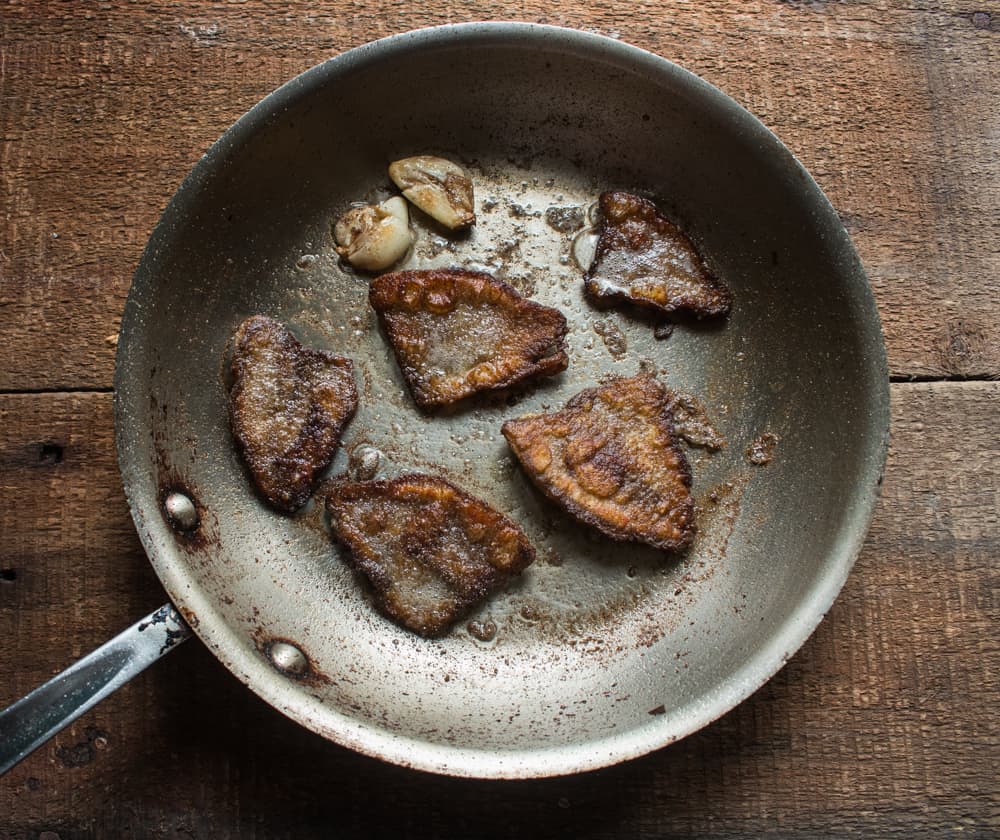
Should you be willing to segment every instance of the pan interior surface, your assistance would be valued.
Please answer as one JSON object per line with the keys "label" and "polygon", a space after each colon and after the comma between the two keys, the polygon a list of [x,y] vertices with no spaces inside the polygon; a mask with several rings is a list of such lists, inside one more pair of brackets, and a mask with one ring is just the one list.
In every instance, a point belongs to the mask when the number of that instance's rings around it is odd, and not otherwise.
{"label": "pan interior surface", "polygon": [[[471,777],[530,777],[580,771],[640,755],[694,731],[733,707],[773,675],[811,632],[838,593],[860,546],[878,492],[888,428],[887,372],[877,314],[861,265],[834,211],[792,155],[750,115],[712,87],[662,59],[598,36],[523,24],[474,24],[408,33],[352,51],[308,72],[271,95],[229,130],[183,184],[155,231],[136,275],[124,316],[116,377],[116,421],[122,474],[140,535],[163,584],[205,642],[234,673],[275,707],[334,741],[405,765]],[[234,449],[226,412],[227,343],[240,321],[257,312],[283,320],[304,342],[353,358],[361,404],[328,474],[341,475],[360,446],[380,450],[380,477],[413,470],[443,475],[517,520],[539,551],[535,565],[439,641],[417,638],[382,618],[330,539],[320,502],[286,518],[261,504]],[[568,316],[570,365],[564,374],[503,399],[484,400],[453,413],[429,417],[415,408],[367,300],[368,278],[341,265],[333,246],[330,223],[352,203],[391,195],[386,164],[405,155],[437,153],[461,162],[474,178],[478,223],[469,234],[447,235],[415,211],[416,244],[402,267],[468,267],[489,271]],[[525,480],[499,432],[504,419],[561,406],[570,396],[611,376],[641,371],[698,397],[728,444],[719,452],[689,448],[700,531],[692,550],[678,556],[611,541],[562,514]],[[731,317],[723,322],[680,323],[668,340],[656,340],[651,321],[586,303],[581,280],[593,203],[608,188],[648,195],[689,232],[735,297]],[[171,488],[194,496],[202,523],[193,535],[172,531],[159,508]],[[268,658],[277,641],[293,642],[309,660],[302,673],[281,672]],[[778,438],[771,464],[754,466],[746,449],[765,432]]]}

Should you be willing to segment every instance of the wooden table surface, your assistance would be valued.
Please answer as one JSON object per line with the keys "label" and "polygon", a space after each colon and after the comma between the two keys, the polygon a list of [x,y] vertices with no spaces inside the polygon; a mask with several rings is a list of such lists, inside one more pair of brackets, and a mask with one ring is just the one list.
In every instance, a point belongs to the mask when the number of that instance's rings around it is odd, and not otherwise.
{"label": "wooden table surface", "polygon": [[0,5],[0,611],[0,706],[11,702],[166,599],[135,537],[114,459],[111,404],[115,338],[131,276],[152,226],[188,169],[239,115],[279,84],[331,55],[395,31],[474,19],[519,19],[589,29],[636,44],[680,63],[725,90],[773,129],[812,172],[843,218],[870,275],[883,322],[892,376],[892,444],[881,502],[863,552],[839,600],[810,641],[772,681],[724,718],[680,743],[624,765],[576,777],[509,783],[446,779],[389,766],[325,742],[282,717],[241,686],[197,643],[189,644],[128,685],[0,780],[0,838],[349,836],[620,837],[1000,836],[1000,662],[998,636],[1000,417],[1000,4],[980,0],[802,2],[767,0],[617,4],[580,0],[364,4],[359,2],[56,2],[17,0]]}

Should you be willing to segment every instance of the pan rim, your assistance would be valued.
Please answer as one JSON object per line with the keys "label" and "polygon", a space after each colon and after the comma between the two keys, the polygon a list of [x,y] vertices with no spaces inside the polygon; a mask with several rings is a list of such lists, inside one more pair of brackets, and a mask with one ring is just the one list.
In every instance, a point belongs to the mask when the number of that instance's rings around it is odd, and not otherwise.
{"label": "pan rim", "polygon": [[[355,48],[318,64],[273,91],[237,120],[195,165],[166,207],[149,240],[133,279],[122,320],[116,363],[114,412],[119,465],[126,495],[142,544],[162,584],[185,616],[193,616],[192,628],[222,663],[261,698],[292,719],[328,739],[359,752],[411,768],[455,776],[494,779],[538,778],[594,770],[644,755],[683,738],[724,715],[769,681],[810,637],[839,594],[862,547],[876,507],[888,450],[889,410],[888,366],[881,326],[872,291],[854,247],[828,199],[795,156],[758,119],[722,91],[669,60],[642,49],[602,35],[548,25],[513,22],[478,22],[446,25],[397,34]],[[180,565],[169,562],[165,546],[145,517],[156,515],[155,507],[136,490],[128,442],[144,430],[133,407],[141,397],[129,380],[131,342],[140,294],[153,280],[156,261],[169,236],[172,219],[182,218],[197,200],[199,190],[226,156],[283,108],[344,73],[415,50],[455,48],[460,43],[463,47],[524,46],[603,60],[624,70],[666,79],[724,111],[739,129],[787,158],[786,163],[802,177],[802,189],[825,215],[823,220],[840,249],[855,264],[847,291],[864,318],[855,325],[865,348],[872,388],[868,395],[872,419],[856,489],[841,510],[841,529],[816,581],[761,648],[735,672],[698,701],[669,711],[626,733],[578,744],[516,750],[510,752],[438,745],[368,725],[323,704],[304,691],[290,693],[287,681],[242,647],[235,632],[215,613],[209,599],[192,585]]]}

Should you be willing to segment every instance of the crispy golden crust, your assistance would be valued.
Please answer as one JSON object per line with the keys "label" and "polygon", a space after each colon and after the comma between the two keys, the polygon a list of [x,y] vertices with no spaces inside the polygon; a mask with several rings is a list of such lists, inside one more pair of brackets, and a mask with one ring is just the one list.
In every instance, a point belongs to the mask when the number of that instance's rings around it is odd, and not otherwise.
{"label": "crispy golden crust", "polygon": [[406,271],[383,274],[371,283],[369,298],[380,319],[414,399],[421,407],[428,408],[450,404],[478,392],[501,390],[532,377],[552,375],[565,369],[569,361],[565,349],[566,319],[559,311],[523,298],[513,287],[484,273],[453,269]]}
{"label": "crispy golden crust", "polygon": [[303,347],[283,325],[265,316],[253,316],[244,321],[234,334],[229,405],[231,427],[258,491],[268,503],[281,512],[292,513],[305,503],[316,485],[318,476],[331,462],[344,427],[354,414],[358,401],[351,360],[330,353]]}
{"label": "crispy golden crust", "polygon": [[507,517],[443,479],[413,473],[390,480],[334,484],[326,499],[334,536],[349,548],[351,562],[371,582],[379,608],[395,621],[421,635],[431,637],[444,633],[458,618],[512,576],[519,573],[533,561],[536,553],[521,530]]}
{"label": "crispy golden crust", "polygon": [[528,475],[545,494],[574,516],[615,539],[640,541],[662,549],[680,549],[689,544],[694,535],[694,506],[690,493],[691,473],[674,433],[670,409],[670,393],[652,376],[642,375],[630,378],[618,378],[602,386],[582,391],[556,413],[531,415],[506,422],[501,430]]}
{"label": "crispy golden crust", "polygon": [[585,276],[585,291],[592,300],[599,303],[626,301],[667,313],[683,310],[701,316],[727,315],[731,305],[731,293],[708,269],[690,239],[658,211],[651,201],[623,192],[605,192],[598,198],[601,214],[598,226],[599,237],[593,261]]}

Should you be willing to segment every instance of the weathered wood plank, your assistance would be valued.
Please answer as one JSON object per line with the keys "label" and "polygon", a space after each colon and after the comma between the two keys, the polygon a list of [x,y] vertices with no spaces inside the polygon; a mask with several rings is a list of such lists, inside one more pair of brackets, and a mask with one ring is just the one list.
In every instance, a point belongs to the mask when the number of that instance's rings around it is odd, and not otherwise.
{"label": "weathered wood plank", "polygon": [[277,85],[333,54],[394,31],[467,19],[522,19],[593,29],[653,50],[698,72],[754,111],[779,134],[818,179],[845,220],[872,278],[884,323],[892,371],[899,376],[1000,376],[1000,160],[996,154],[1000,11],[979,11],[964,3],[837,3],[722,0],[709,4],[657,4],[627,10],[589,0],[470,5],[453,0],[380,14],[340,0],[322,7],[256,2],[206,7],[190,1],[172,4],[105,4],[100,11],[37,3],[8,4],[0,18],[0,330],[8,351],[0,362],[0,390],[109,386],[113,370],[114,336],[129,281],[147,236],[174,189],[201,154],[236,117]]}
{"label": "weathered wood plank", "polygon": [[[390,767],[323,742],[267,707],[230,677],[198,643],[187,645],[111,698],[0,780],[0,837],[27,838],[47,830],[66,838],[90,836],[212,837],[397,836],[565,837],[678,836],[691,832],[714,837],[917,836],[994,837],[1000,815],[1000,728],[996,694],[1000,657],[997,638],[1000,538],[1000,382],[893,385],[893,440],[880,508],[866,545],[842,595],[812,639],[774,680],[722,720],[676,745],[629,764],[582,776],[526,783],[488,783],[445,779]],[[0,704],[7,703],[165,598],[137,544],[122,496],[114,462],[110,394],[0,395],[0,639]]]}

